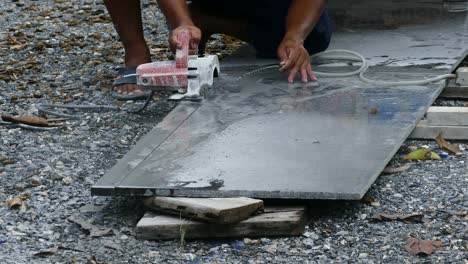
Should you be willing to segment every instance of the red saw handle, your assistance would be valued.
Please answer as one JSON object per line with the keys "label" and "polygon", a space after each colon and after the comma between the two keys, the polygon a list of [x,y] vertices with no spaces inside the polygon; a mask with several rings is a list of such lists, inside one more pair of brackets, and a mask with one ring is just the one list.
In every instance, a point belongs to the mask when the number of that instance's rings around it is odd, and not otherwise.
{"label": "red saw handle", "polygon": [[179,32],[177,36],[176,36],[178,41],[180,44],[181,48],[177,48],[176,53],[175,59],[176,61],[176,68],[188,68],[188,58],[189,52],[190,34],[188,31],[184,30],[184,31]]}

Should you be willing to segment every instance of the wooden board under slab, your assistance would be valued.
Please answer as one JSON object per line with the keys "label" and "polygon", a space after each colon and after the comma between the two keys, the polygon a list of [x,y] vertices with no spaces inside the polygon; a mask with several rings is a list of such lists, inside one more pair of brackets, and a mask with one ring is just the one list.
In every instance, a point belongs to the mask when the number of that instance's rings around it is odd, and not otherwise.
{"label": "wooden board under slab", "polygon": [[150,209],[161,211],[182,216],[190,219],[222,224],[226,224],[237,223],[247,219],[256,212],[264,208],[262,200],[243,197],[225,198],[194,198],[172,197],[150,197],[145,199],[145,206]]}
{"label": "wooden board under slab", "polygon": [[433,106],[428,109],[426,114],[426,118],[428,125],[435,126],[468,126],[468,107],[447,107]]}
{"label": "wooden board under slab", "polygon": [[452,140],[468,140],[468,126],[446,126],[438,125],[432,126],[427,124],[427,120],[422,120],[416,127],[412,132],[408,138],[411,139],[434,139],[439,133],[443,133],[445,139]]}
{"label": "wooden board under slab", "polygon": [[450,80],[448,83],[447,88],[446,86],[440,95],[439,98],[449,98],[464,99],[468,99],[468,87],[461,86],[456,84],[454,80]]}
{"label": "wooden board under slab", "polygon": [[239,223],[226,225],[206,223],[190,220],[185,220],[175,216],[164,215],[153,212],[149,212],[138,222],[136,230],[137,238],[148,240],[162,240],[179,239],[183,233],[184,239],[213,238],[242,237],[292,236],[303,234],[306,220],[305,207],[266,207],[264,213],[257,215]]}
{"label": "wooden board under slab", "polygon": [[421,120],[408,138],[412,139],[434,139],[438,134],[442,132],[445,139],[454,140],[468,140],[468,107],[429,107],[428,111],[427,111],[425,120]]}

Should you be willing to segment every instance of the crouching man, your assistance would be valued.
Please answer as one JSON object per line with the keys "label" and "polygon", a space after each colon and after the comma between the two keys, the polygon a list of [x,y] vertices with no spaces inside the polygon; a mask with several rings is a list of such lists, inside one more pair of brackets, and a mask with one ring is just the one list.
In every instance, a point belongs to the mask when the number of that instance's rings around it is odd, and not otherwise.
{"label": "crouching man", "polygon": [[[255,47],[258,56],[268,58],[277,57],[281,63],[280,72],[289,71],[288,81],[293,82],[297,75],[302,82],[316,81],[308,56],[325,50],[329,44],[332,30],[327,13],[324,9],[324,0],[234,0],[230,1],[200,0],[192,0],[189,4],[184,0],[158,0],[159,6],[166,17],[172,29],[169,39],[169,45],[174,51],[179,44],[176,37],[178,32],[185,30],[191,34],[190,54],[195,54],[203,49],[208,38],[215,33],[220,33],[232,36],[248,42]],[[125,68],[119,72],[114,85],[114,96],[119,99],[129,100],[146,98],[145,90],[136,85],[135,71],[138,65],[150,62],[150,53],[144,38],[139,0],[104,0],[125,50]]]}

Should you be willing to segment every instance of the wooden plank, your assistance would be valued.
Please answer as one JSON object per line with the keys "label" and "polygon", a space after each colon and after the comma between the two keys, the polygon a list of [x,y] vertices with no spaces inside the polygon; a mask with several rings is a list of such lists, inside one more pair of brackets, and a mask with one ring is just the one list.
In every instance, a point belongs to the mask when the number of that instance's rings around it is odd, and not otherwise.
{"label": "wooden plank", "polygon": [[468,87],[461,86],[456,84],[454,80],[450,80],[447,86],[442,92],[439,96],[439,98],[453,98],[468,99]]}
{"label": "wooden plank", "polygon": [[173,197],[155,197],[157,196],[145,198],[145,205],[146,207],[154,210],[161,211],[183,216],[189,219],[206,221],[213,223],[224,224],[237,223],[247,219],[256,212],[264,209],[263,201],[261,200],[243,197],[227,198],[195,198]]}
{"label": "wooden plank", "polygon": [[182,234],[185,239],[208,238],[245,237],[287,236],[301,235],[304,230],[306,220],[305,207],[280,207],[270,208],[266,207],[264,213],[255,216],[237,224],[230,224],[226,225],[205,223],[191,220],[185,220],[178,217],[149,212],[138,222],[136,230],[137,238],[148,240],[157,240],[180,239]]}
{"label": "wooden plank", "polygon": [[430,106],[426,114],[427,124],[431,126],[468,126],[468,107],[442,107]]}
{"label": "wooden plank", "polygon": [[427,121],[423,119],[416,127],[407,139],[434,139],[441,131],[443,134],[445,139],[454,140],[468,140],[468,126],[434,126],[428,125]]}

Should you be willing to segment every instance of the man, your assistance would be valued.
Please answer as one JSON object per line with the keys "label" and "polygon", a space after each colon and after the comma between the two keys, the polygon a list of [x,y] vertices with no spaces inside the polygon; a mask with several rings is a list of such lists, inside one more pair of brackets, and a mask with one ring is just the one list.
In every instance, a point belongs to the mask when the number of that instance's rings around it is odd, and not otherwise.
{"label": "man", "polygon": [[[169,39],[170,46],[173,51],[179,44],[176,37],[177,33],[184,30],[191,33],[190,54],[196,54],[199,48],[203,48],[206,41],[212,33],[221,33],[233,36],[250,43],[254,46],[259,57],[278,57],[280,62],[280,72],[289,71],[288,81],[292,83],[298,74],[302,82],[316,81],[309,60],[309,55],[323,51],[327,48],[331,37],[331,28],[328,16],[324,8],[324,0],[235,0],[231,1],[199,0],[192,0],[190,4],[183,0],[158,0],[159,6],[166,17],[172,29]],[[140,99],[147,96],[144,90],[136,85],[136,79],[134,75],[136,66],[150,61],[150,53],[143,34],[140,5],[140,0],[104,0],[125,49],[125,59],[126,69],[120,71],[114,85],[116,97],[120,99]]]}

